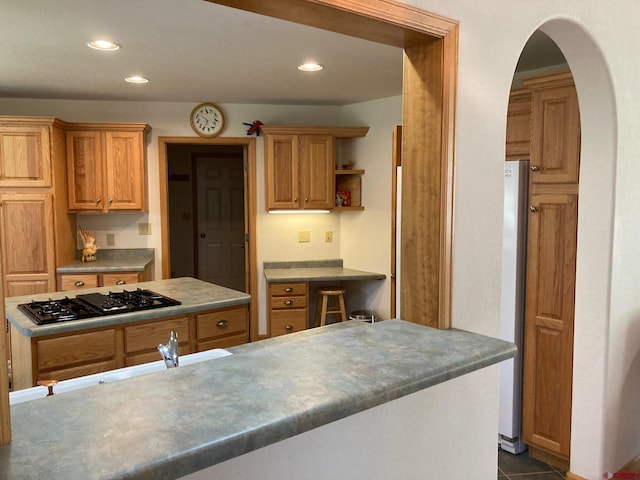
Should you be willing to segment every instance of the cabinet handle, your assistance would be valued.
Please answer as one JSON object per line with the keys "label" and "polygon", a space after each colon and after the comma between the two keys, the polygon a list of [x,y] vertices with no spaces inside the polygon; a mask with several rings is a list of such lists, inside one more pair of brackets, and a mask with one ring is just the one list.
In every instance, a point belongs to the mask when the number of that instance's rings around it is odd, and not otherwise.
{"label": "cabinet handle", "polygon": [[293,290],[293,288],[289,287],[287,287],[284,289],[285,293],[291,293]]}
{"label": "cabinet handle", "polygon": [[113,198],[111,198],[108,200],[109,204],[112,204],[113,202]]}
{"label": "cabinet handle", "polygon": [[536,213],[538,211],[537,207],[532,205],[532,206],[529,207],[530,212],[532,213]]}
{"label": "cabinet handle", "polygon": [[125,285],[126,283],[126,281],[122,280],[118,280],[116,283],[116,285]]}
{"label": "cabinet handle", "polygon": [[74,286],[79,287],[81,287],[85,285],[84,281],[81,281],[79,280],[74,283]]}
{"label": "cabinet handle", "polygon": [[227,320],[219,320],[216,325],[220,328],[224,328],[228,327],[229,323]]}
{"label": "cabinet handle", "polygon": [[293,305],[293,301],[291,300],[287,300],[283,303],[288,306]]}
{"label": "cabinet handle", "polygon": [[305,197],[305,203],[308,203],[309,201],[307,197]]}
{"label": "cabinet handle", "polygon": [[297,203],[298,201],[298,197],[294,197],[294,202]]}
{"label": "cabinet handle", "polygon": [[96,204],[100,204],[101,202],[101,198],[97,198],[95,202]]}
{"label": "cabinet handle", "polygon": [[530,168],[530,170],[534,172],[539,171],[539,166],[535,165],[531,165]]}
{"label": "cabinet handle", "polygon": [[286,324],[288,325],[284,325],[286,326],[284,327],[287,332],[291,331],[293,330],[293,326],[289,324]]}

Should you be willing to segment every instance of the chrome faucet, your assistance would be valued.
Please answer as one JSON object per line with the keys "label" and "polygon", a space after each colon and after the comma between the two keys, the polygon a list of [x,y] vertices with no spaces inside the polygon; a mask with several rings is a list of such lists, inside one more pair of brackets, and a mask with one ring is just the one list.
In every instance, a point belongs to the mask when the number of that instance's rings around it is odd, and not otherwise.
{"label": "chrome faucet", "polygon": [[178,367],[178,336],[175,331],[171,331],[169,335],[169,339],[167,344],[159,344],[157,348],[162,356],[166,366],[168,368]]}

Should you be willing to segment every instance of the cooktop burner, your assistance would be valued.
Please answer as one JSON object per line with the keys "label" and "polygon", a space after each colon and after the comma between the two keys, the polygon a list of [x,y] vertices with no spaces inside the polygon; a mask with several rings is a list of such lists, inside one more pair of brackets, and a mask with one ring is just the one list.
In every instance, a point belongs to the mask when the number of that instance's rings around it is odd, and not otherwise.
{"label": "cooktop burner", "polygon": [[138,288],[133,291],[111,292],[107,294],[97,293],[81,294],[73,298],[66,297],[62,299],[42,301],[33,301],[29,303],[17,305],[21,310],[28,314],[36,324],[47,324],[107,315],[165,307],[182,304],[181,302],[148,290]]}

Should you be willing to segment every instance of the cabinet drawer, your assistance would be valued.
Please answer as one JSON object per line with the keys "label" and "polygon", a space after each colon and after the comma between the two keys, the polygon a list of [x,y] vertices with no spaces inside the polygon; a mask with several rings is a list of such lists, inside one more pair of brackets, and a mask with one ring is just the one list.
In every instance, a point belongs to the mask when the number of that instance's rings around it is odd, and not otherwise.
{"label": "cabinet drawer", "polygon": [[197,349],[199,352],[202,351],[220,348],[227,348],[238,345],[244,344],[248,342],[247,333],[243,331],[243,333],[236,335],[229,336],[218,339],[209,340],[197,343]]}
{"label": "cabinet drawer", "polygon": [[273,297],[271,299],[271,309],[286,309],[305,308],[307,305],[307,296],[306,295],[302,296],[295,296]]}
{"label": "cabinet drawer", "polygon": [[138,273],[114,273],[108,274],[104,273],[102,276],[102,286],[108,286],[123,285],[132,283],[136,283],[140,281],[140,277]]}
{"label": "cabinet drawer", "polygon": [[307,295],[307,283],[269,283],[269,294],[272,296],[297,295]]}
{"label": "cabinet drawer", "polygon": [[67,274],[63,275],[60,275],[60,287],[61,291],[81,289],[88,288],[93,288],[98,286],[98,275],[94,274]]}
{"label": "cabinet drawer", "polygon": [[[125,365],[126,367],[143,364],[160,360],[162,360],[162,357],[155,347],[153,351],[148,351],[143,353],[139,353],[131,355],[127,355],[125,359]],[[178,350],[179,358],[183,356],[188,354],[193,353],[190,348],[188,344],[180,344]],[[166,340],[157,343],[166,343],[168,338],[168,334]]]}
{"label": "cabinet drawer", "polygon": [[188,345],[189,341],[188,317],[180,317],[177,318],[138,325],[129,326],[124,328],[125,350],[126,354],[152,349],[156,349],[158,345],[167,343],[170,331],[175,331],[178,335],[179,346]]}
{"label": "cabinet drawer", "polygon": [[289,310],[271,311],[271,336],[273,337],[293,332],[305,330],[308,322],[306,309],[301,310]]}
{"label": "cabinet drawer", "polygon": [[197,315],[197,338],[198,342],[205,340],[240,332],[247,331],[247,311],[246,307],[219,311]]}
{"label": "cabinet drawer", "polygon": [[37,341],[38,370],[47,370],[84,362],[96,362],[115,358],[116,350],[116,333],[114,329],[109,330],[86,333],[51,339]]}
{"label": "cabinet drawer", "polygon": [[118,368],[117,364],[115,360],[104,361],[62,369],[54,370],[47,372],[38,374],[37,380],[55,380],[60,381],[79,377],[109,371]]}

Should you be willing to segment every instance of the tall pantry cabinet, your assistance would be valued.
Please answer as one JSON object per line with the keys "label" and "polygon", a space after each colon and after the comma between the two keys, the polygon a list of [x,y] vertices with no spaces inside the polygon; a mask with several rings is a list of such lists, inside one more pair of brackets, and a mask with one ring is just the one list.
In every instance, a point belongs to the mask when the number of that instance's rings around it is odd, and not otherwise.
{"label": "tall pantry cabinet", "polygon": [[568,468],[570,452],[575,294],[580,136],[580,123],[577,94],[570,71],[523,80],[531,95],[529,208],[524,339],[523,436],[530,449],[530,455],[563,468]]}
{"label": "tall pantry cabinet", "polygon": [[56,265],[73,261],[76,257],[76,230],[75,215],[67,213],[67,189],[64,122],[50,117],[0,117],[0,244],[3,269],[3,288],[5,297],[56,291]]}

